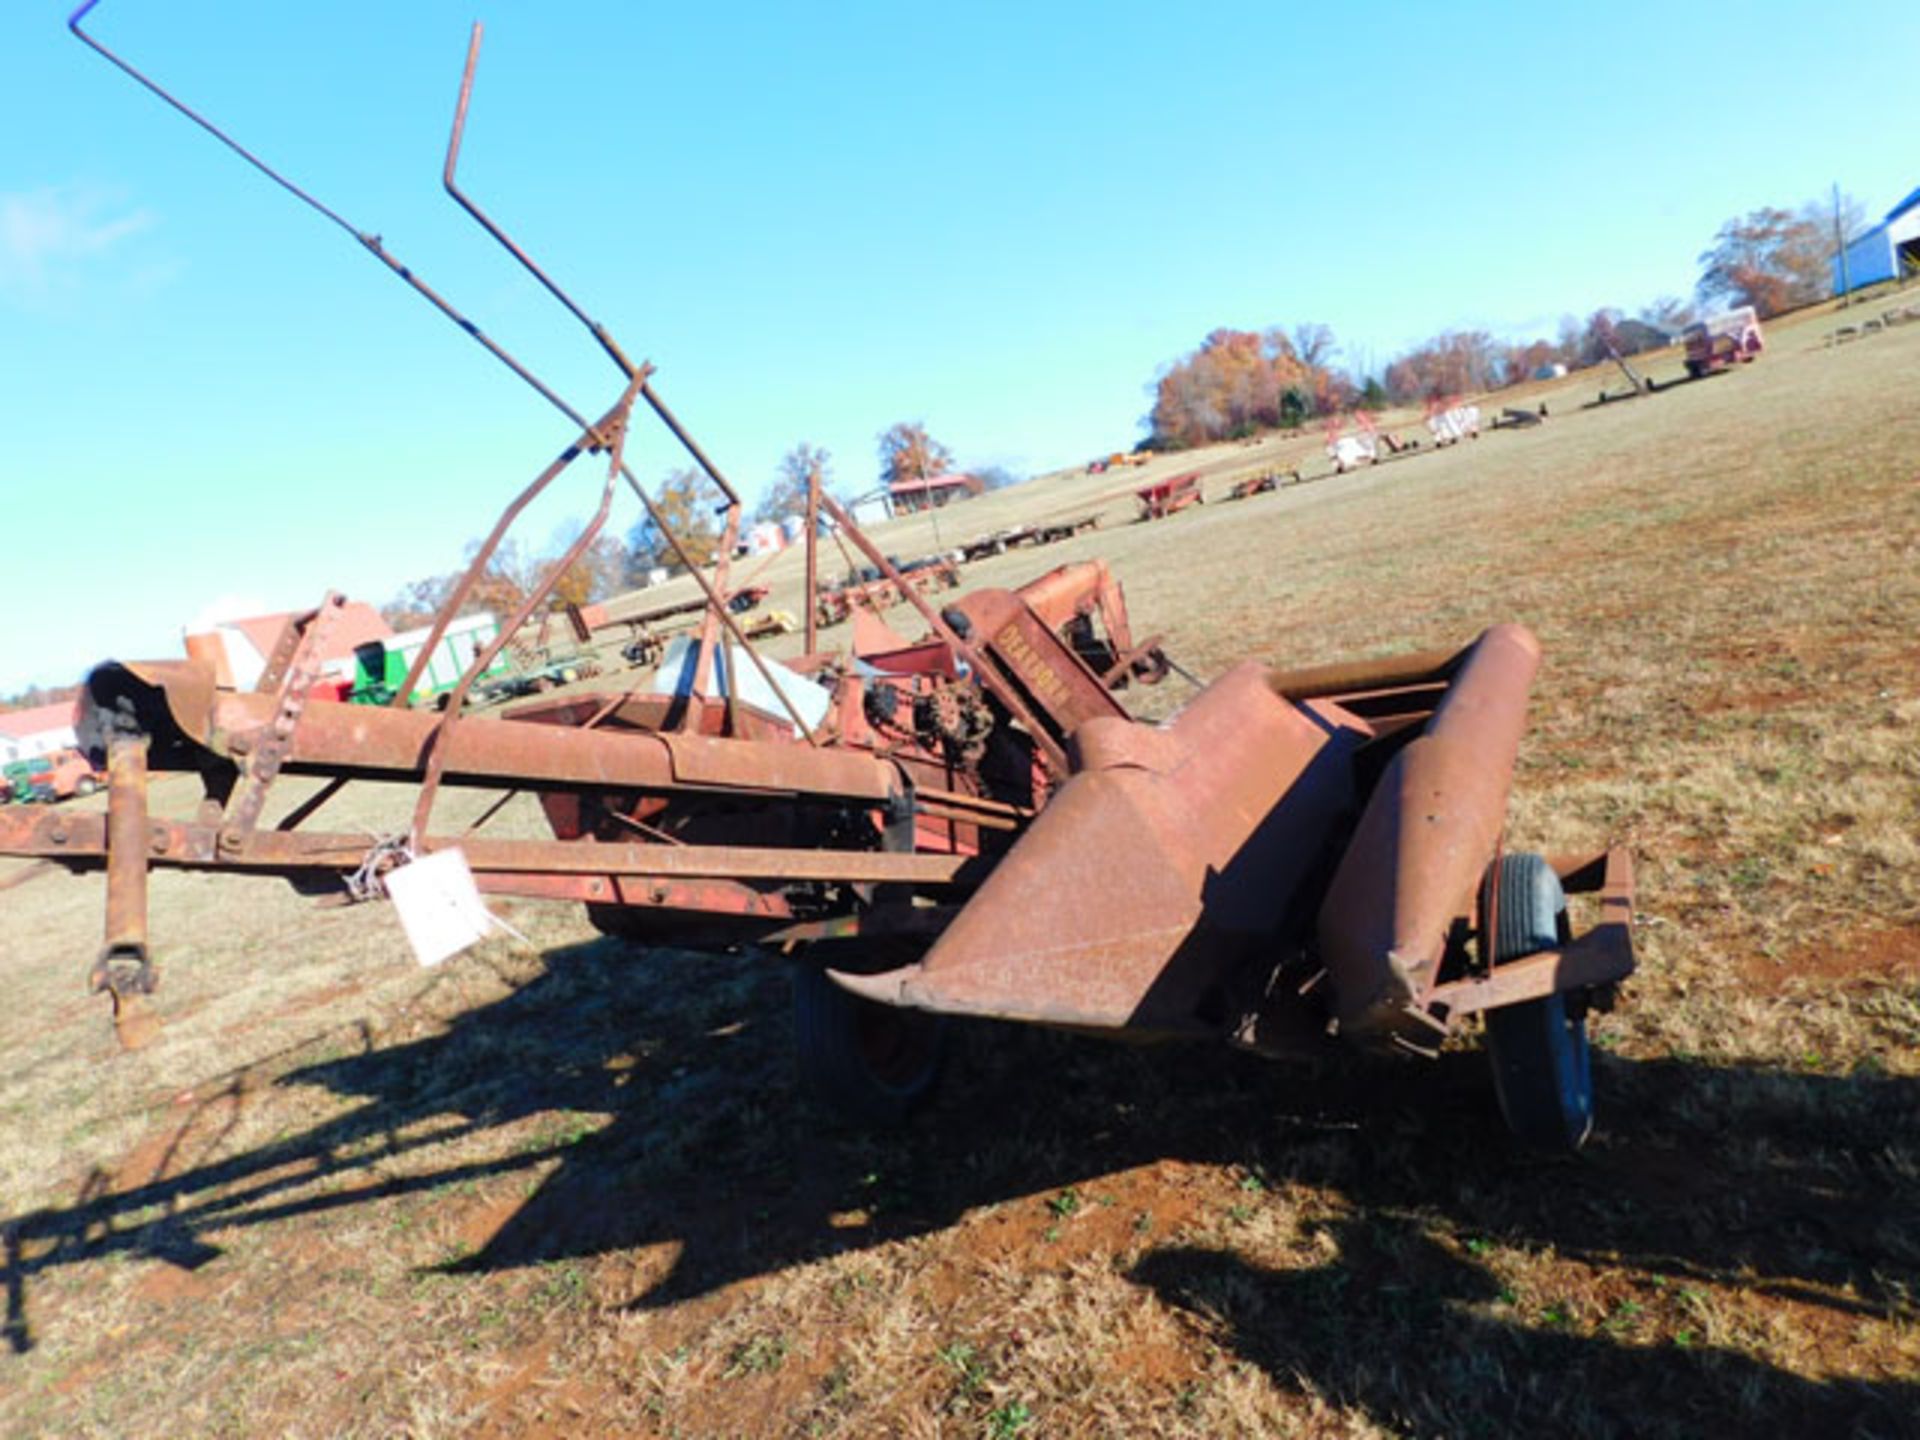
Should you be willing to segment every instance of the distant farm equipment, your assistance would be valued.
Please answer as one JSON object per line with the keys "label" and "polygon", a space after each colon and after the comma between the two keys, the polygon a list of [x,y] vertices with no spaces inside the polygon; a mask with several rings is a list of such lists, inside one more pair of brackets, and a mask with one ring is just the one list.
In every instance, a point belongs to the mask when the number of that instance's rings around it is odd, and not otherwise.
{"label": "distant farm equipment", "polygon": [[1543,402],[1536,408],[1532,409],[1510,406],[1504,407],[1491,423],[1491,429],[1534,428],[1544,423],[1548,416],[1548,406]]}
{"label": "distant farm equipment", "polygon": [[[490,613],[453,618],[442,627],[427,626],[361,644],[354,651],[354,674],[346,698],[355,704],[390,705],[409,675],[416,676],[410,693],[431,701],[455,689],[475,655],[485,652],[499,633],[499,625]],[[485,680],[505,676],[508,662],[497,658],[481,678]]]}
{"label": "distant farm equipment", "polygon": [[967,541],[960,548],[960,559],[971,562],[1025,546],[1039,546],[1057,543],[1098,527],[1101,518],[1098,511],[1070,517],[1039,521],[1024,525],[1009,527]]}
{"label": "distant farm equipment", "polygon": [[1302,477],[1297,469],[1281,470],[1277,468],[1271,468],[1257,474],[1240,478],[1233,482],[1225,498],[1231,502],[1278,490],[1282,484],[1295,485],[1302,483]]}
{"label": "distant farm equipment", "polygon": [[1477,439],[1480,431],[1480,412],[1477,405],[1463,403],[1441,404],[1430,406],[1425,423],[1435,445],[1440,448],[1467,439]]}
{"label": "distant farm equipment", "polygon": [[1031,524],[1017,524],[994,532],[988,536],[977,536],[960,546],[960,560],[965,561],[985,561],[989,555],[1004,555],[1011,549],[1020,549],[1021,545],[1054,545],[1084,532],[1100,529],[1100,515],[1095,511],[1089,515],[1075,515],[1053,520],[1036,520]]}
{"label": "distant farm equipment", "polygon": [[1710,372],[1753,361],[1765,349],[1765,342],[1759,317],[1752,306],[1741,306],[1686,325],[1682,332],[1687,373],[1692,378],[1701,378]]}
{"label": "distant farm equipment", "polygon": [[1417,439],[1401,440],[1390,431],[1381,429],[1372,413],[1357,409],[1351,416],[1355,430],[1346,434],[1347,417],[1335,411],[1327,416],[1325,427],[1325,454],[1333,462],[1335,474],[1342,474],[1363,464],[1372,465],[1384,459],[1412,453],[1420,447]]}
{"label": "distant farm equipment", "polygon": [[[806,654],[782,664],[754,648],[727,601],[739,495],[653,392],[650,377],[457,187],[457,160],[479,47],[475,28],[445,168],[448,191],[585,326],[616,369],[619,398],[590,420],[490,339],[481,340],[576,427],[568,454],[604,457],[599,510],[520,610],[470,656],[439,715],[408,703],[516,512],[567,467],[555,464],[505,510],[383,707],[306,703],[340,596],[299,618],[252,693],[219,692],[205,660],[101,664],[87,678],[78,723],[109,768],[106,815],[0,815],[0,851],[106,871],[106,943],[91,973],[124,1022],[154,989],[145,899],[152,865],[282,877],[366,899],[390,896],[411,933],[449,912],[483,924],[419,951],[433,960],[484,934],[484,894],[577,902],[603,932],[643,944],[790,956],[798,1059],[811,1089],[850,1117],[900,1121],[929,1091],[942,1067],[947,1017],[962,1014],[1143,1038],[1206,1038],[1269,1054],[1356,1049],[1430,1057],[1473,1016],[1484,1017],[1496,1093],[1510,1127],[1528,1143],[1565,1149],[1585,1140],[1593,1113],[1586,1019],[1631,971],[1632,863],[1620,849],[1553,857],[1505,853],[1501,837],[1540,646],[1523,627],[1496,624],[1460,648],[1298,668],[1237,662],[1159,726],[1134,718],[1122,697],[1176,671],[1158,639],[1135,640],[1120,584],[1102,561],[1062,565],[1017,588],[980,587],[937,604],[928,591],[950,560],[908,570],[880,552],[813,476],[808,502],[865,561],[852,592],[910,604],[925,632],[912,639],[863,614],[847,651],[819,649],[810,605]],[[542,696],[489,715],[466,714],[462,703],[600,527],[624,478],[705,596],[698,627],[673,637],[650,681]],[[709,577],[624,462],[631,417],[644,400],[727,499],[725,537]],[[436,800],[451,787],[537,795],[552,838],[503,837],[486,822],[436,828]],[[325,800],[347,784],[397,786],[410,817],[386,836],[316,828]],[[197,775],[206,795],[198,812],[149,810],[150,770]],[[361,231],[359,241],[473,338],[485,334]],[[1200,501],[1196,473],[1139,492],[1155,516]],[[263,824],[274,787],[294,776],[317,787]],[[1567,893],[1597,896],[1596,924],[1579,932],[1567,914]],[[809,544],[809,602],[819,577]]]}
{"label": "distant farm equipment", "polygon": [[1143,521],[1164,519],[1190,506],[1204,504],[1204,497],[1198,472],[1188,472],[1141,487],[1135,494],[1139,509],[1138,518]]}
{"label": "distant farm equipment", "polygon": [[840,583],[818,586],[814,612],[819,626],[831,626],[845,621],[856,607],[879,614],[900,604],[908,593],[934,589],[956,589],[961,582],[956,562],[945,556],[929,556],[900,565],[898,561],[862,566],[849,572]]}
{"label": "distant farm equipment", "polygon": [[24,803],[50,803],[93,794],[105,783],[106,776],[86,755],[75,749],[62,749],[47,755],[31,757],[7,764],[0,773],[7,792],[3,798]]}

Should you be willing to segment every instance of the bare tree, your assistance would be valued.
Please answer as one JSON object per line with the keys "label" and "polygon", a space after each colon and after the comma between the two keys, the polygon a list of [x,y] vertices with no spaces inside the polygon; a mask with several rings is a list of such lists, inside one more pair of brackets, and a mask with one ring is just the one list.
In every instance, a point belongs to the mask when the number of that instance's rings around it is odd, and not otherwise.
{"label": "bare tree", "polygon": [[1591,365],[1608,359],[1617,353],[1623,353],[1618,330],[1620,322],[1625,318],[1620,310],[1612,307],[1601,307],[1589,317],[1581,340],[1580,363]]}
{"label": "bare tree", "polygon": [[1692,306],[1677,296],[1662,296],[1650,302],[1640,309],[1638,318],[1643,322],[1670,335],[1677,333],[1695,318]]}
{"label": "bare tree", "polygon": [[832,470],[830,453],[824,448],[801,441],[780,460],[774,481],[754,512],[754,520],[761,522],[777,522],[794,515],[805,515],[809,477],[817,468],[823,490],[829,489]]}
{"label": "bare tree", "polygon": [[923,423],[917,422],[898,422],[878,436],[878,451],[883,481],[889,485],[904,480],[924,480],[947,472],[953,464],[952,452],[931,437]]}
{"label": "bare tree", "polygon": [[[720,536],[714,517],[717,493],[698,469],[686,468],[672,471],[654,493],[654,503],[666,525],[678,539],[692,565],[701,566],[711,562],[718,548]],[[643,516],[628,536],[631,572],[637,575],[655,567],[675,567],[680,562],[664,531],[648,516]]]}
{"label": "bare tree", "polygon": [[1752,305],[1764,318],[1818,300],[1828,293],[1832,244],[1829,224],[1777,207],[1764,207],[1724,222],[1711,247],[1700,255],[1701,274],[1696,290],[1702,301]]}
{"label": "bare tree", "polygon": [[1311,369],[1324,368],[1339,350],[1333,330],[1329,326],[1315,322],[1304,322],[1294,325],[1291,334],[1292,351],[1300,362]]}
{"label": "bare tree", "polygon": [[1578,319],[1569,313],[1561,317],[1557,333],[1557,343],[1558,361],[1571,367],[1579,365],[1584,331]]}

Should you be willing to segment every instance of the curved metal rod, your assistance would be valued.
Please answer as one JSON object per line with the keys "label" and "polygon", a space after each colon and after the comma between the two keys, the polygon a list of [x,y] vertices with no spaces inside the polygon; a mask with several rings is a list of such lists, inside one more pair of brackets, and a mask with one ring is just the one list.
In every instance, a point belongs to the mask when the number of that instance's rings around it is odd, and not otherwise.
{"label": "curved metal rod", "polygon": [[630,395],[603,419],[599,429],[584,432],[509,503],[474,554],[462,576],[438,608],[427,637],[389,703],[393,708],[406,708],[415,687],[454,618],[459,613],[518,515],[582,454],[604,445],[607,431],[624,432],[631,403]]}
{"label": "curved metal rod", "polygon": [[68,17],[67,26],[76,37],[105,59],[237,154],[246,162],[331,222],[364,243],[367,237],[343,217],[278,172],[199,113],[174,96],[92,36],[83,27],[82,22],[102,0],[85,0]]}
{"label": "curved metal rod", "polygon": [[68,27],[77,38],[153,94],[215,138],[267,178],[352,237],[464,332],[470,336],[583,431],[589,422],[538,377],[385,249],[380,236],[363,231],[298,185],[88,33],[80,23],[102,0],[86,0],[69,16]]}
{"label": "curved metal rod", "polygon": [[[484,210],[458,185],[457,170],[483,35],[483,26],[476,21],[470,33],[470,41],[443,170],[443,186],[449,196],[492,238],[520,263],[548,293],[583,325],[628,380],[633,378],[637,369],[602,323],[595,320]],[[734,487],[680,424],[643,377],[639,393],[733,507],[742,503]]]}
{"label": "curved metal rod", "polygon": [[[453,323],[492,354],[584,433],[594,428],[584,416],[385,249],[379,237],[360,230],[267,164],[193,109],[86,32],[81,23],[102,0],[85,0],[69,17],[68,25],[77,38],[141,85],[243,158],[247,163],[351,236]],[[819,737],[802,719],[753,646],[745,638],[713,586],[701,572],[625,460],[619,461],[618,470],[682,565],[687,568],[733,640],[743,648],[761,676],[775,692],[810,744],[819,745]],[[642,378],[639,392],[660,419],[736,508],[740,502],[737,494],[672,413]],[[470,44],[468,68],[470,78],[476,48]]]}
{"label": "curved metal rod", "polygon": [[455,180],[483,35],[483,25],[476,20],[471,29],[470,42],[443,169],[443,186],[450,197],[515,259],[589,331],[628,379],[636,369],[603,325],[590,317],[541,267],[538,263],[463,191]]}
{"label": "curved metal rod", "polygon": [[611,413],[606,427],[614,432],[608,444],[609,461],[598,508],[573,544],[558,558],[488,644],[473,657],[447,701],[445,710],[429,743],[422,782],[412,818],[411,841],[416,847],[425,835],[439,784],[445,769],[448,741],[474,684],[552,591],[597,538],[609,515],[624,454],[630,411],[641,377],[636,375]]}

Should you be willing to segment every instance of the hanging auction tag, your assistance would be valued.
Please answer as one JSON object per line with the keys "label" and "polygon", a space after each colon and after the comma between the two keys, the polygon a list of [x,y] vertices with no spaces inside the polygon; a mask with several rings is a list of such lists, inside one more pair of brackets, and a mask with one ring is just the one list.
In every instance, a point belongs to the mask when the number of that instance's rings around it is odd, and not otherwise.
{"label": "hanging auction tag", "polygon": [[486,937],[497,922],[486,908],[464,856],[456,847],[437,851],[387,872],[382,881],[394,904],[411,947],[422,966],[436,966]]}

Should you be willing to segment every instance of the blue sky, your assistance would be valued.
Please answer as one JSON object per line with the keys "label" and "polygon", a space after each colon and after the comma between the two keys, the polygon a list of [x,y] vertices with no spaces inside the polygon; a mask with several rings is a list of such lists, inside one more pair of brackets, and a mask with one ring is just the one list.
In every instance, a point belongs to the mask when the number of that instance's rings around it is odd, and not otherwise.
{"label": "blue sky", "polygon": [[[105,0],[94,31],[389,246],[591,414],[616,398],[619,379],[591,345],[440,194],[437,177],[471,20],[488,25],[463,173],[471,188],[635,354],[660,365],[657,388],[749,496],[798,440],[829,447],[842,485],[872,484],[875,435],[897,419],[920,419],[964,461],[1039,472],[1135,441],[1154,372],[1216,327],[1328,322],[1352,356],[1375,361],[1446,326],[1550,334],[1561,315],[1689,292],[1698,253],[1730,214],[1824,195],[1836,180],[1876,215],[1920,181],[1902,118],[1920,11],[1882,5],[1372,6],[1359,24],[1324,6],[1139,4],[761,5],[258,4]],[[178,654],[181,626],[205,615],[310,605],[329,585],[380,602],[411,577],[447,570],[508,498],[569,439],[566,423],[354,246],[68,37],[62,8],[16,0],[0,15],[0,479],[13,537],[0,573],[0,692],[75,679],[99,657]],[[538,546],[598,488],[584,469],[524,532]],[[647,476],[679,460],[665,437],[648,431],[630,454]]]}

